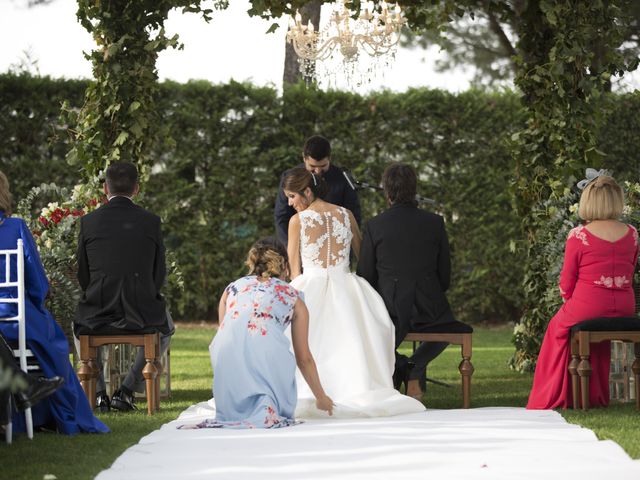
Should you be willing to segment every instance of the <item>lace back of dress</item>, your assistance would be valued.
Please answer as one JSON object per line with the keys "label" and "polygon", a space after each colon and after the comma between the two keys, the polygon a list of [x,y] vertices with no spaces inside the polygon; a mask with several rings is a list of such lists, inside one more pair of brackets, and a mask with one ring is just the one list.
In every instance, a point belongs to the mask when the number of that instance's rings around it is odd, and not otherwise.
{"label": "lace back of dress", "polygon": [[303,268],[314,267],[328,268],[348,264],[351,241],[352,237],[350,221],[346,209],[339,207],[336,211],[319,212],[311,210],[306,210],[300,213],[301,225],[301,236],[300,240],[302,264]]}

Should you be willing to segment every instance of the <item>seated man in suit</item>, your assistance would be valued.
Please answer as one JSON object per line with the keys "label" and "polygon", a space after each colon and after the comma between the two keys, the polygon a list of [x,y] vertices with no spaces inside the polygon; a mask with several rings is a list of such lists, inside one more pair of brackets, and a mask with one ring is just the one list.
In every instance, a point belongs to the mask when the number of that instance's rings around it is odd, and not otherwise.
{"label": "seated man in suit", "polygon": [[55,392],[64,382],[64,378],[57,376],[50,378],[41,377],[29,375],[21,370],[17,365],[12,349],[7,343],[4,337],[0,334],[0,425],[6,425],[9,420],[7,406],[9,395],[14,394],[15,404],[18,410],[23,410],[30,408],[41,400]]}
{"label": "seated man in suit", "polygon": [[[114,162],[107,168],[104,189],[109,202],[81,218],[77,252],[78,264],[78,279],[83,293],[78,305],[74,328],[76,336],[82,333],[112,333],[152,329],[161,333],[161,355],[167,350],[174,329],[173,324],[160,291],[166,279],[165,251],[162,239],[160,218],[135,204],[132,199],[139,190],[137,169],[133,164],[128,162]],[[108,411],[110,407],[123,411],[134,410],[134,391],[142,392],[144,384],[142,372],[145,364],[144,351],[139,347],[136,359],[124,381],[121,388],[114,393],[110,402],[106,394],[101,365],[97,386],[97,404],[101,411]],[[76,337],[76,345],[79,350],[79,343]]]}
{"label": "seated man in suit", "polygon": [[[417,176],[412,166],[396,163],[387,167],[382,178],[383,188],[390,208],[370,220],[364,229],[357,274],[365,278],[382,296],[396,330],[396,349],[409,332],[470,331],[470,327],[455,320],[445,294],[450,282],[450,262],[449,245],[443,218],[439,215],[419,209],[416,200]],[[396,372],[393,377],[397,388],[402,381],[407,383],[407,395],[420,399],[422,395],[420,380],[424,378],[427,364],[443,351],[448,344],[444,342],[424,342],[410,359],[396,353]]]}

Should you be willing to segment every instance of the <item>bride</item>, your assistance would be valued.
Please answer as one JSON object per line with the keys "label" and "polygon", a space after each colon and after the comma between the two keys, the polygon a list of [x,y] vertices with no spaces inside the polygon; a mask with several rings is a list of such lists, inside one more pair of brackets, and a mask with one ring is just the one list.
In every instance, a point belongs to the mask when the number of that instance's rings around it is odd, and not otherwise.
{"label": "bride", "polygon": [[[343,417],[387,416],[426,410],[421,402],[401,394],[393,388],[392,379],[395,359],[394,348],[394,327],[381,297],[364,279],[350,272],[349,265],[350,248],[359,256],[361,237],[355,218],[349,210],[326,202],[321,199],[327,187],[322,177],[309,172],[303,167],[296,167],[284,175],[283,189],[288,202],[297,212],[290,220],[288,235],[288,253],[293,287],[302,291],[310,313],[309,324],[309,347],[316,361],[319,374],[327,393],[335,402],[334,416]],[[308,417],[324,415],[315,406],[315,398],[297,370],[298,403],[295,417]]]}

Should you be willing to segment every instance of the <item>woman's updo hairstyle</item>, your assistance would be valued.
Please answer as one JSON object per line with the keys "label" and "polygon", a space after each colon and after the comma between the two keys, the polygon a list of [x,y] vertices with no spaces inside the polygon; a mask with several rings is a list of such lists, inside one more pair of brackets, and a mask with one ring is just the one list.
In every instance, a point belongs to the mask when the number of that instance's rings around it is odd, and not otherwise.
{"label": "woman's updo hairstyle", "polygon": [[259,277],[266,278],[275,277],[284,279],[288,276],[289,268],[287,252],[282,243],[272,237],[268,237],[259,240],[254,243],[249,252],[246,262],[245,262],[249,269],[249,275],[255,275]]}
{"label": "woman's updo hairstyle", "polygon": [[298,193],[304,196],[304,190],[309,187],[315,198],[323,198],[329,190],[326,182],[322,176],[320,175],[309,172],[305,167],[300,166],[291,169],[285,172],[283,182],[283,189],[292,192]]}
{"label": "woman's updo hairstyle", "polygon": [[624,206],[624,195],[622,189],[611,176],[601,175],[593,180],[586,186],[581,194],[578,211],[579,216],[584,220],[589,221],[598,220],[619,219],[622,214]]}

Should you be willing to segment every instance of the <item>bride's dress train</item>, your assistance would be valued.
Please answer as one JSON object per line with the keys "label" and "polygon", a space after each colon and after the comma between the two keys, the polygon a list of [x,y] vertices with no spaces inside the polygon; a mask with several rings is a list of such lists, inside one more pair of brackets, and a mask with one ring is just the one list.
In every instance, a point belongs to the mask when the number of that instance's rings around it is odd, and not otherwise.
{"label": "bride's dress train", "polygon": [[[349,256],[352,234],[348,212],[340,206],[336,212],[319,212],[308,209],[299,213],[301,226],[300,249],[304,273],[293,280],[292,286],[304,292],[304,299],[309,311],[309,347],[314,357],[324,390],[335,401],[334,417],[357,417],[386,416],[423,411],[424,407],[421,402],[401,394],[393,388],[392,379],[395,359],[394,346],[394,327],[381,297],[365,280],[349,271]],[[295,414],[297,418],[322,417],[327,415],[315,408],[315,399],[298,369],[296,375],[298,400]]]}

